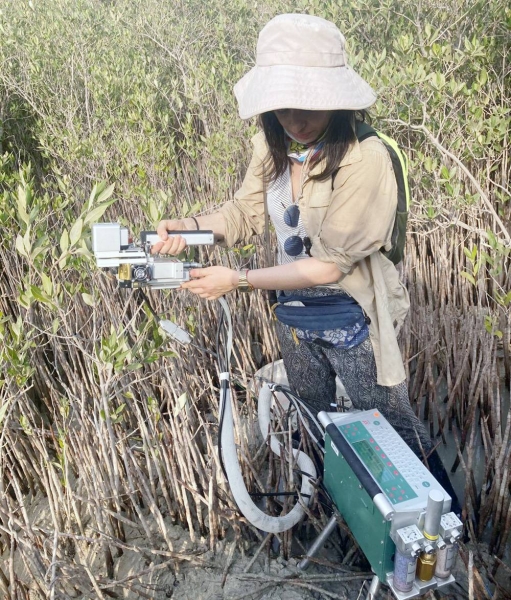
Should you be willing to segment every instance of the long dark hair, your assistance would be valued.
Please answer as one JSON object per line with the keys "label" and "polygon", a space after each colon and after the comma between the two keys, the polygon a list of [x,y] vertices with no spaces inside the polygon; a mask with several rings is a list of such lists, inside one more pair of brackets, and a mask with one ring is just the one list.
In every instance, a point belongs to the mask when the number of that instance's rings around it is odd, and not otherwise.
{"label": "long dark hair", "polygon": [[[347,151],[356,138],[354,130],[356,120],[367,120],[367,111],[354,111],[340,110],[333,112],[323,139],[324,143],[320,158],[325,160],[325,167],[322,172],[311,177],[311,179],[322,180],[328,180],[338,168]],[[290,164],[290,160],[287,154],[286,137],[284,130],[273,111],[264,113],[259,116],[259,124],[264,131],[269,150],[262,166],[262,172],[266,184],[272,182],[284,173]]]}

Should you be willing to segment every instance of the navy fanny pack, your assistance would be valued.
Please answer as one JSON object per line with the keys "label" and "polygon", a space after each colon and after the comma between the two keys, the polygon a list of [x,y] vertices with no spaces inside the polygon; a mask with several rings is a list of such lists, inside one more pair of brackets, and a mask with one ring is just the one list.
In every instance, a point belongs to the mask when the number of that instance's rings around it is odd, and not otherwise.
{"label": "navy fanny pack", "polygon": [[[278,303],[274,310],[277,319],[284,324],[297,329],[317,331],[339,329],[350,330],[361,328],[369,322],[360,305],[350,296],[345,294],[310,297],[301,296],[297,294],[288,296],[281,293],[277,298]],[[304,306],[290,305],[291,302],[301,302]]]}

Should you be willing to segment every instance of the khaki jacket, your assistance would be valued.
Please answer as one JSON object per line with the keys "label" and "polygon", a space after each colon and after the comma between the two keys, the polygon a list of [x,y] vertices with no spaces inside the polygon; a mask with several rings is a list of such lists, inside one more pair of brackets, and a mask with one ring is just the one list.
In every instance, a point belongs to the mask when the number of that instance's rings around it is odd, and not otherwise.
{"label": "khaki jacket", "polygon": [[[406,377],[396,335],[404,320],[409,307],[408,293],[399,279],[396,268],[380,251],[381,246],[389,250],[397,203],[397,190],[395,177],[390,158],[382,142],[377,137],[369,137],[361,143],[355,142],[341,163],[332,187],[332,180],[318,181],[307,179],[299,202],[300,212],[305,228],[312,242],[311,255],[319,260],[336,263],[342,274],[336,285],[348,292],[362,307],[371,320],[369,328],[377,367],[377,384],[391,386],[401,383]],[[226,224],[225,245],[229,247],[239,242],[247,243],[252,235],[263,233],[265,220],[261,164],[268,152],[263,132],[251,139],[255,149],[244,180],[233,200],[224,204],[220,209]],[[311,175],[320,172],[324,165],[320,162],[311,171]]]}

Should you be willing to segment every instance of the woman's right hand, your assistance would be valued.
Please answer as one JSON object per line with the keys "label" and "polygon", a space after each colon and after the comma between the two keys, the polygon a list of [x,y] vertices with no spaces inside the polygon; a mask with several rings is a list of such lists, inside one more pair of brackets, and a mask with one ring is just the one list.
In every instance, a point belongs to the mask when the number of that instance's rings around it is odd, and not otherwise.
{"label": "woman's right hand", "polygon": [[[185,219],[175,219],[171,220],[161,220],[156,229],[158,235],[162,241],[155,244],[151,247],[151,253],[154,254],[158,253],[163,254],[177,255],[184,251],[187,246],[186,241],[179,235],[169,236],[167,231],[187,231],[188,229],[187,224]],[[193,225],[192,229],[195,229],[195,225],[191,219]]]}

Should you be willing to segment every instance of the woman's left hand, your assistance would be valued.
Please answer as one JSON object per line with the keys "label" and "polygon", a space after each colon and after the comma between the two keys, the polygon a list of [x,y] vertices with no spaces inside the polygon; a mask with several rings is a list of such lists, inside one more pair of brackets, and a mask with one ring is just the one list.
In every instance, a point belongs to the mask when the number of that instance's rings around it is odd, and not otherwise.
{"label": "woman's left hand", "polygon": [[237,271],[221,266],[215,266],[211,267],[190,270],[191,280],[180,285],[182,289],[186,289],[204,299],[213,300],[237,288],[238,284],[239,276]]}

